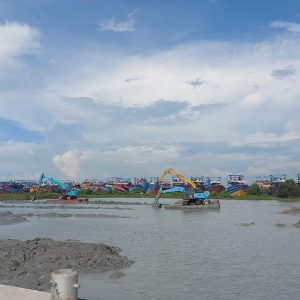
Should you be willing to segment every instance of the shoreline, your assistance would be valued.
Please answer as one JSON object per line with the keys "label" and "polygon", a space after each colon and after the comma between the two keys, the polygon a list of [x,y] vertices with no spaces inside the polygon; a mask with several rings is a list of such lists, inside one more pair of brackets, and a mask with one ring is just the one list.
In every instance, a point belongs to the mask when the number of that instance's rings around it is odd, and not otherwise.
{"label": "shoreline", "polygon": [[[155,197],[150,195],[144,194],[131,193],[126,193],[99,194],[94,193],[90,194],[88,193],[80,193],[78,198],[86,198],[90,199],[94,201],[98,199],[101,201],[100,199],[126,199],[130,198],[135,199],[154,199]],[[265,201],[272,200],[276,200],[282,202],[299,202],[300,198],[283,198],[271,196],[267,196],[265,195],[261,196],[257,195],[253,196],[247,195],[249,196],[237,197],[230,197],[226,196],[224,197],[220,197],[216,196],[210,197],[210,199],[227,200],[241,200],[239,201],[248,200],[258,201],[267,200]],[[0,202],[7,201],[25,201],[32,200],[34,194],[26,192],[19,192],[15,193],[0,193]],[[40,194],[38,200],[55,199],[60,197],[60,194],[52,193],[46,193],[44,194]],[[178,199],[182,198],[181,194],[177,193],[171,193],[169,194],[162,194],[161,199]]]}

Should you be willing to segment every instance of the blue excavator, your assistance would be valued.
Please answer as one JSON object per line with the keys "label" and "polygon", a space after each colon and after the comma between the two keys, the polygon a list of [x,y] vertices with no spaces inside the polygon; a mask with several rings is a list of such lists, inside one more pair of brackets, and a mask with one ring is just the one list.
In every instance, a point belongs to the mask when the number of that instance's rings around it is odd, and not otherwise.
{"label": "blue excavator", "polygon": [[157,184],[159,185],[164,179],[166,175],[170,175],[177,178],[185,184],[185,186],[174,186],[167,189],[163,189],[161,186],[156,196],[153,205],[156,206],[160,206],[158,204],[161,194],[166,193],[176,192],[180,192],[183,194],[183,198],[187,200],[188,204],[192,204],[199,200],[204,200],[208,199],[209,192],[199,192],[198,193],[196,183],[191,180],[181,175],[172,169],[168,167],[162,174],[159,178]]}
{"label": "blue excavator", "polygon": [[51,183],[61,188],[64,192],[64,194],[60,197],[63,199],[77,199],[78,193],[78,192],[73,189],[68,185],[53,178],[48,176],[43,173],[40,177],[38,186],[36,190],[35,194],[32,199],[32,201],[35,201],[37,198],[41,188],[43,182],[46,181]]}

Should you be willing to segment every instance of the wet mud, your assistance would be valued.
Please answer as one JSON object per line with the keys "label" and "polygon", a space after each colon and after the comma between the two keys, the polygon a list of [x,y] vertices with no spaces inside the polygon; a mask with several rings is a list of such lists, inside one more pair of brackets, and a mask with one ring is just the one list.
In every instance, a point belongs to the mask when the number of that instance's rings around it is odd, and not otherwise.
{"label": "wet mud", "polygon": [[2,204],[1,203],[0,208],[25,208],[44,209],[53,209],[57,208],[70,209],[106,209],[125,210],[136,210],[133,208],[129,208],[116,206],[112,207],[91,206],[69,205],[71,204],[63,205],[50,205],[44,204],[34,205],[22,205],[6,204]]}
{"label": "wet mud", "polygon": [[112,274],[111,274],[110,278],[114,279],[118,279],[126,276],[127,275],[123,272],[121,271],[117,271],[115,272]]}
{"label": "wet mud", "polygon": [[299,215],[300,215],[300,207],[293,207],[293,208],[285,210],[280,213],[284,214]]}
{"label": "wet mud", "polygon": [[131,217],[117,215],[99,214],[65,214],[53,212],[49,213],[43,214],[35,214],[32,216],[51,218],[69,218],[73,217],[78,218],[129,218]]}
{"label": "wet mud", "polygon": [[255,222],[251,222],[249,223],[242,223],[238,225],[248,227],[251,226],[255,226],[256,225]]}
{"label": "wet mud", "polygon": [[300,219],[298,222],[294,224],[295,227],[300,228]]}
{"label": "wet mud", "polygon": [[14,214],[11,212],[8,211],[4,212],[0,212],[0,225],[7,225],[20,223],[28,221],[27,220],[27,218],[22,215],[18,214]]}
{"label": "wet mud", "polygon": [[[50,287],[50,280],[51,272],[57,269],[66,268],[71,268],[81,273],[87,273],[104,272],[123,269],[130,266],[133,262],[125,256],[120,256],[120,249],[117,247],[113,247],[102,244],[85,243],[73,241],[55,241],[51,239],[39,238],[32,240],[23,241],[17,240],[0,240],[0,283],[26,288],[44,291],[49,291]],[[117,271],[113,277],[119,278],[125,275],[122,271]]]}
{"label": "wet mud", "polygon": [[115,218],[113,219],[120,218],[131,218],[127,216],[114,215],[102,214],[69,214],[52,212],[43,214],[34,214],[30,213],[24,214],[15,214],[9,211],[5,211],[7,212],[1,212],[0,215],[0,225],[7,225],[20,223],[28,221],[28,218],[35,216],[37,217],[54,218],[69,218],[73,217],[78,218]]}

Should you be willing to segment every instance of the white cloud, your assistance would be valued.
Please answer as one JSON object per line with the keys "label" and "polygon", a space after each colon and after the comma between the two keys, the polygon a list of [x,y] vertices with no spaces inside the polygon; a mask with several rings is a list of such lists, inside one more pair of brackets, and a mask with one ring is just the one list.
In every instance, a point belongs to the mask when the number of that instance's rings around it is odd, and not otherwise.
{"label": "white cloud", "polygon": [[88,160],[90,156],[90,151],[86,152],[82,152],[76,149],[66,151],[64,154],[54,156],[52,160],[54,164],[62,173],[70,178],[78,178],[80,174],[80,165],[81,161],[86,160]]}
{"label": "white cloud", "polygon": [[[296,70],[300,65],[299,55],[300,51],[300,44],[297,39],[277,38],[273,40],[254,44],[243,43],[209,42],[204,41],[196,43],[182,45],[174,48],[160,51],[129,56],[119,54],[115,57],[108,58],[111,64],[107,66],[108,61],[104,62],[97,57],[110,56],[106,53],[94,55],[89,53],[92,63],[88,62],[89,58],[84,58],[85,64],[84,68],[79,66],[74,68],[71,74],[67,76],[69,82],[59,79],[53,83],[56,88],[69,97],[78,97],[85,96],[111,103],[121,103],[125,105],[144,105],[160,99],[169,99],[189,102],[195,105],[203,103],[219,102],[230,103],[238,102],[253,94],[255,85],[260,85],[259,94],[261,99],[278,99],[283,97],[289,101],[293,99],[292,95],[297,89],[299,77],[297,73],[292,76],[294,80],[274,86],[273,78],[269,74],[275,69],[281,69],[283,65],[289,66],[293,65]],[[205,84],[201,84],[201,88],[193,89],[186,82],[187,78],[205,78]],[[143,80],[135,81],[134,85],[124,81],[124,78],[129,78],[130,74],[143,74]],[[87,63],[90,68],[86,70]]]}
{"label": "white cloud", "polygon": [[103,153],[103,157],[109,158],[112,160],[117,157],[118,159],[122,157],[128,162],[133,164],[137,164],[142,165],[155,162],[158,163],[170,161],[178,158],[178,152],[179,152],[177,148],[173,146],[165,147],[141,146],[126,146],[120,148],[116,150],[108,151]]}
{"label": "white cloud", "polygon": [[300,131],[292,131],[281,135],[277,135],[273,133],[269,133],[257,132],[252,134],[246,135],[244,139],[242,140],[233,142],[232,145],[247,145],[247,144],[251,145],[256,144],[260,144],[264,145],[268,143],[280,142],[284,143],[285,142],[296,140],[300,140]]}
{"label": "white cloud", "polygon": [[4,143],[0,143],[0,162],[1,168],[0,175],[0,179],[4,180],[11,179],[36,179],[40,176],[41,172],[39,170],[40,166],[39,153],[41,153],[41,146],[33,143],[16,142],[12,141],[9,141]]}
{"label": "white cloud", "polygon": [[288,31],[296,33],[300,33],[300,23],[289,22],[283,21],[274,21],[269,25],[273,28],[286,29]]}
{"label": "white cloud", "polygon": [[0,24],[0,64],[10,62],[19,57],[23,55],[28,54],[35,53],[39,47],[39,32],[35,29],[26,24],[24,24],[13,22],[8,22]]}
{"label": "white cloud", "polygon": [[[281,156],[281,171],[294,172],[297,165],[288,164],[286,160],[295,161],[300,148],[297,117],[300,113],[299,98],[300,74],[296,72],[280,81],[270,75],[275,70],[283,70],[287,65],[298,71],[300,64],[300,41],[294,36],[287,35],[257,43],[205,41],[180,45],[172,48],[131,55],[109,49],[76,50],[75,59],[70,55],[57,64],[57,70],[50,75],[45,69],[47,85],[39,88],[18,86],[10,91],[0,91],[1,103],[0,115],[18,121],[25,127],[41,132],[45,137],[42,159],[35,164],[23,161],[22,168],[29,173],[44,172],[57,176],[58,171],[68,177],[87,177],[157,175],[166,167],[171,167],[187,175],[222,175],[237,171],[251,174],[258,168],[269,170],[275,169],[274,158],[279,152],[287,156],[285,161]],[[206,83],[195,89],[186,82],[194,78],[197,86],[203,77]],[[18,170],[14,159],[11,155],[11,169]],[[75,97],[81,97],[80,104],[76,101]],[[184,146],[191,145],[185,153]],[[273,147],[280,143],[280,150]],[[7,165],[2,171],[8,173]]]}
{"label": "white cloud", "polygon": [[101,21],[99,25],[99,30],[104,31],[123,32],[134,32],[135,30],[135,24],[136,20],[135,19],[135,15],[137,12],[137,10],[128,14],[127,19],[123,21],[117,20],[114,18],[108,18]]}

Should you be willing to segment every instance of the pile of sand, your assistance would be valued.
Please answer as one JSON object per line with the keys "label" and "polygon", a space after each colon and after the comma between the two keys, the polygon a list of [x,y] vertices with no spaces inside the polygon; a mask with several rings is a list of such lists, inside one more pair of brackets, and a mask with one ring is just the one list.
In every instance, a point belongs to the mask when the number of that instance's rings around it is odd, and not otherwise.
{"label": "pile of sand", "polygon": [[99,272],[104,272],[112,270],[116,270],[130,266],[133,263],[129,258],[119,255],[120,249],[116,247],[112,247],[102,244],[97,244],[68,241],[55,241],[51,239],[45,239],[35,238],[37,239],[24,241],[14,240],[0,240],[0,283],[7,284],[32,289],[46,291],[50,289],[50,276],[52,271],[63,268],[71,268],[80,272],[88,273]]}

